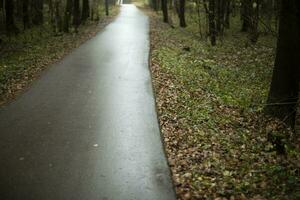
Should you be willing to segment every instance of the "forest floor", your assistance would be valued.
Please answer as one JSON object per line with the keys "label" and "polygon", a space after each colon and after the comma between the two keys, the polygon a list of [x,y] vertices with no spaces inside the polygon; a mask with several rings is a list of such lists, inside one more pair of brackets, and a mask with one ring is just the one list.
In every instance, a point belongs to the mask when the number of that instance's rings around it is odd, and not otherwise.
{"label": "forest floor", "polygon": [[74,33],[71,29],[71,33],[54,35],[50,27],[46,26],[32,28],[22,33],[10,38],[5,37],[0,35],[1,42],[0,45],[0,105],[5,103],[15,98],[17,94],[27,88],[33,80],[39,77],[40,73],[44,70],[51,64],[55,63],[61,59],[84,42],[96,35],[100,31],[108,24],[110,23],[119,12],[119,6],[115,6],[110,9],[110,16],[101,16],[99,21],[88,21],[79,27],[78,33]]}
{"label": "forest floor", "polygon": [[151,23],[151,67],[161,128],[167,156],[170,165],[178,199],[202,199],[227,200],[250,199],[254,200],[275,199],[300,199],[300,141],[296,139],[294,134],[280,122],[270,119],[263,115],[263,109],[269,87],[275,53],[275,39],[270,36],[262,36],[256,45],[249,45],[245,34],[238,32],[225,34],[223,40],[215,47],[211,47],[206,41],[200,40],[190,31],[198,25],[191,24],[185,29],[171,26],[162,22],[161,14],[154,12],[137,3],[150,17]]}

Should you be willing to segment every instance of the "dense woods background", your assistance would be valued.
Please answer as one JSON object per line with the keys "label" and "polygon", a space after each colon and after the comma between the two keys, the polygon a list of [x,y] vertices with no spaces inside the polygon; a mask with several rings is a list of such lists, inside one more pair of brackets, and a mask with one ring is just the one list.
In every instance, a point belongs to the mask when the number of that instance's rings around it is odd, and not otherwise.
{"label": "dense woods background", "polygon": [[42,25],[47,26],[51,26],[52,30],[54,33],[74,31],[76,32],[79,25],[84,23],[88,20],[99,20],[101,15],[105,14],[109,15],[109,5],[115,5],[116,1],[112,0],[0,0],[0,34],[9,36],[14,34],[18,34],[33,27]]}

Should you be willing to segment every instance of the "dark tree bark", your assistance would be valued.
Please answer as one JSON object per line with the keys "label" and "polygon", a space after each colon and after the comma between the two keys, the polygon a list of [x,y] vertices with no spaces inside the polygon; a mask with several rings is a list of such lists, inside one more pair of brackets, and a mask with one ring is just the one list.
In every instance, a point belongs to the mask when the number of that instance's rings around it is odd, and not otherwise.
{"label": "dark tree bark", "polygon": [[54,5],[53,1],[55,0],[48,0],[49,11],[50,21],[51,27],[52,25],[53,32],[56,32],[55,18],[54,15]]}
{"label": "dark tree bark", "polygon": [[[253,4],[252,5],[250,13],[250,30],[250,39],[251,43],[255,44],[257,41],[259,36],[258,27],[259,14],[259,10],[260,4],[259,6],[260,0],[253,0],[251,4]],[[256,6],[253,6],[254,5]]]}
{"label": "dark tree bark", "polygon": [[22,20],[23,16],[23,0],[15,0],[15,2],[14,0],[15,4],[16,10],[15,8],[16,12],[15,10],[15,15],[18,19]]}
{"label": "dark tree bark", "polygon": [[242,30],[243,32],[247,32],[250,26],[251,14],[251,10],[252,6],[251,4],[251,0],[242,0],[241,14],[242,26]]}
{"label": "dark tree bark", "polygon": [[300,53],[300,6],[300,0],[282,0],[281,10],[280,14],[279,31],[275,64],[270,90],[267,102],[268,104],[265,109],[266,113],[272,116],[283,120],[289,125],[293,127],[295,122],[296,104],[298,97],[300,77],[299,57]]}
{"label": "dark tree bark", "polygon": [[168,23],[169,23],[168,12],[168,5],[167,0],[161,0],[161,4],[163,15],[163,22]]}
{"label": "dark tree bark", "polygon": [[187,25],[186,26],[185,15],[185,0],[179,0],[179,8],[177,9],[180,25],[180,27],[186,27]]}
{"label": "dark tree bark", "polygon": [[225,12],[224,27],[228,29],[230,28],[230,15],[232,11],[231,6],[231,1],[229,0],[225,0],[225,10],[226,8]]}
{"label": "dark tree bark", "polygon": [[86,21],[90,16],[90,11],[89,0],[83,0],[82,3],[82,14],[81,19],[82,21]]}
{"label": "dark tree bark", "polygon": [[62,32],[63,26],[63,24],[60,10],[61,6],[61,1],[59,0],[55,0],[55,5],[54,3],[55,11],[55,32]]}
{"label": "dark tree bark", "polygon": [[0,9],[1,11],[4,7],[4,0],[0,0]]}
{"label": "dark tree bark", "polygon": [[[4,0],[0,0],[0,33],[1,33],[6,30],[5,29],[4,25],[5,27],[4,18],[5,20],[4,13]],[[1,44],[1,40],[0,38],[0,42]]]}
{"label": "dark tree bark", "polygon": [[80,24],[80,4],[79,0],[74,0],[73,15],[73,24],[75,28],[75,32],[78,32],[78,28]]}
{"label": "dark tree bark", "polygon": [[30,28],[29,13],[28,8],[29,10],[29,0],[23,0],[23,6],[22,4],[23,10],[23,22],[24,30]]}
{"label": "dark tree bark", "polygon": [[152,8],[156,11],[158,11],[159,7],[158,5],[158,1],[156,0],[151,0],[151,4]]}
{"label": "dark tree bark", "polygon": [[109,1],[107,0],[105,0],[105,8],[106,16],[109,16]]}
{"label": "dark tree bark", "polygon": [[211,44],[213,46],[217,45],[216,44],[216,35],[217,31],[216,31],[215,14],[215,0],[209,0],[208,16],[209,20],[209,32]]}
{"label": "dark tree bark", "polygon": [[[300,90],[299,90],[298,95],[298,102],[296,110],[295,125],[295,131],[298,138],[300,135]],[[300,89],[300,82],[299,84],[299,89]]]}
{"label": "dark tree bark", "polygon": [[66,5],[64,16],[64,29],[63,27],[64,32],[68,33],[69,32],[70,22],[72,10],[72,4],[73,4],[72,0],[67,0]]}
{"label": "dark tree bark", "polygon": [[221,33],[222,32],[222,28],[223,24],[224,15],[223,0],[216,0],[215,3],[216,1],[215,5],[216,9],[216,29],[218,33]]}
{"label": "dark tree bark", "polygon": [[32,23],[35,25],[42,25],[43,23],[43,0],[31,0],[32,17]]}
{"label": "dark tree bark", "polygon": [[6,18],[6,30],[8,34],[15,33],[17,33],[17,29],[15,25],[14,12],[14,2],[11,0],[5,0],[5,4]]}

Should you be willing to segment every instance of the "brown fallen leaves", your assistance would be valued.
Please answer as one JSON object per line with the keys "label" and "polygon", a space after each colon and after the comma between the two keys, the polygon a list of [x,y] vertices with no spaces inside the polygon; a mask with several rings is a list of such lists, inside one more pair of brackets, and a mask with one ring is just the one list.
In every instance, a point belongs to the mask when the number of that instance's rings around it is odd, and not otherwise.
{"label": "brown fallen leaves", "polygon": [[[211,53],[207,53],[201,46],[197,46],[200,42],[190,38],[181,32],[171,28],[162,22],[156,14],[148,12],[151,18],[151,68],[160,122],[166,150],[178,199],[187,200],[191,199],[236,200],[296,199],[299,197],[300,179],[299,144],[290,131],[281,123],[273,119],[268,119],[259,111],[252,111],[245,105],[239,104],[239,99],[231,95],[237,92],[251,93],[250,86],[256,96],[261,93],[259,80],[248,87],[240,87],[239,83],[233,82],[227,77],[233,89],[224,87],[228,92],[222,90],[223,85],[218,85],[223,77],[211,70],[217,64],[226,63],[226,66],[238,67],[247,64],[247,60],[232,59],[233,49],[229,48],[219,53],[210,49]],[[286,155],[278,155],[276,151],[276,143],[272,142],[273,135],[279,139],[281,144],[285,145]],[[198,51],[206,52],[202,54],[193,54],[193,49],[186,54],[181,50],[185,46],[192,46]],[[263,58],[253,52],[253,56],[258,57],[253,61],[252,56],[248,56],[253,65],[260,64]],[[223,67],[221,73],[226,78],[227,70]],[[265,70],[263,75],[268,76],[269,71]],[[228,103],[222,99],[229,99]],[[268,65],[272,64],[264,60]],[[271,52],[267,49],[266,54]]]}

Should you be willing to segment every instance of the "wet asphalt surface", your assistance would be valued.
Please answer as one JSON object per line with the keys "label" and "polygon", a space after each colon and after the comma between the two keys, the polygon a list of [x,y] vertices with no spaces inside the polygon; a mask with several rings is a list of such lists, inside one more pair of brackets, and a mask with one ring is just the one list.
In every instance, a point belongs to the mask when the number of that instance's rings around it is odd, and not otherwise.
{"label": "wet asphalt surface", "polygon": [[160,136],[148,64],[149,49],[148,18],[133,5],[123,5],[119,16],[98,35],[84,44],[62,60],[45,71],[39,80],[35,81],[28,91],[18,97],[15,101],[0,108],[0,200],[125,200],[129,199],[150,200],[168,200],[175,199],[173,188]]}

